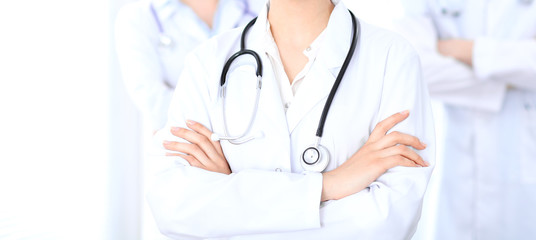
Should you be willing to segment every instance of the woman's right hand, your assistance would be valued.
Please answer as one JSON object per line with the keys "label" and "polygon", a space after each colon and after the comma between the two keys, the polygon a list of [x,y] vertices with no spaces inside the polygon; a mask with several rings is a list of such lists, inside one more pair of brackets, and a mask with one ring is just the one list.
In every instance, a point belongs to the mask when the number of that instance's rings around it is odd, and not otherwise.
{"label": "woman's right hand", "polygon": [[426,167],[430,165],[420,157],[411,147],[415,149],[422,150],[427,146],[417,138],[407,134],[396,132],[386,133],[397,124],[406,119],[409,115],[409,111],[404,111],[395,114],[377,124],[366,143],[350,158],[340,166],[331,171],[323,173],[323,187],[321,201],[340,199],[363,190],[388,170],[396,166],[417,167]]}

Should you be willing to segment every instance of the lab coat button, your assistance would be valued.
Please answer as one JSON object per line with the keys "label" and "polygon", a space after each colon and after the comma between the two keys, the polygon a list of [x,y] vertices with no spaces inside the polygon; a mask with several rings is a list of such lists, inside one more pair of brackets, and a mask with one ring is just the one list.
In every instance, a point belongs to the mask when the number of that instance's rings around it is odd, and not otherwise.
{"label": "lab coat button", "polygon": [[282,169],[278,168],[276,168],[275,171],[278,172],[282,172]]}

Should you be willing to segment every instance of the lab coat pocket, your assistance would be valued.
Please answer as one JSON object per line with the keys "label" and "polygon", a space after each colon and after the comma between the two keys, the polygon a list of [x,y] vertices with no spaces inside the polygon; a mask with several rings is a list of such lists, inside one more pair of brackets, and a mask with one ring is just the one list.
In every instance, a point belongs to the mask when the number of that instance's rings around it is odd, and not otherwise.
{"label": "lab coat pocket", "polygon": [[532,93],[530,97],[526,97],[524,102],[522,119],[524,128],[526,129],[522,129],[521,136],[520,152],[521,170],[521,182],[527,184],[536,184],[536,116],[536,94]]}

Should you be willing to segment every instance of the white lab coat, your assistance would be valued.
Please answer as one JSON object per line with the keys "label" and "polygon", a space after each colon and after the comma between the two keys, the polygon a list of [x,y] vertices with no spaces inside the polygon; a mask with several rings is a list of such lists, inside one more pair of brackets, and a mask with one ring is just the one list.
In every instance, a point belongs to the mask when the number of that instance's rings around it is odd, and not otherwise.
{"label": "white lab coat", "polygon": [[[524,3],[519,0],[469,0],[465,1],[407,0],[404,2],[408,15],[397,24],[399,31],[412,42],[419,52],[423,63],[424,80],[428,82],[431,96],[446,104],[446,136],[444,161],[437,216],[437,239],[536,239],[536,206],[536,113],[536,3]],[[436,49],[437,40],[451,38],[475,39],[472,68],[452,58],[441,56]],[[459,17],[446,16],[441,13],[443,7],[450,12],[459,10]]]}
{"label": "white lab coat", "polygon": [[[219,33],[245,24],[255,16],[262,6],[263,0],[221,0],[214,17],[214,25],[212,29],[205,23],[187,6],[177,0],[142,0],[128,4],[121,9],[117,16],[115,32],[117,52],[125,85],[131,97],[149,123],[153,130],[157,130],[163,127],[167,119],[167,112],[176,83],[184,67],[184,60],[187,54],[200,44]],[[166,36],[170,37],[173,41],[173,47],[163,47],[159,45],[160,34],[157,22],[151,12],[151,3],[154,8]]]}
{"label": "white lab coat", "polygon": [[[352,24],[350,15],[343,3],[338,3],[334,9],[325,32],[325,38],[309,73],[305,78],[286,114],[271,64],[264,51],[267,15],[266,7],[260,14],[259,18],[248,34],[246,46],[260,54],[265,69],[258,111],[251,133],[262,132],[264,136],[241,145],[234,145],[222,140],[222,146],[233,173],[229,175],[211,172],[190,166],[176,157],[154,157],[153,162],[170,160],[169,167],[155,175],[147,197],[161,232],[174,239],[205,238],[260,239],[410,239],[419,220],[423,197],[432,169],[397,167],[390,170],[375,181],[365,190],[337,201],[330,201],[320,204],[322,177],[320,173],[303,172],[299,156],[307,146],[314,143],[317,125],[326,99],[350,46]],[[392,129],[417,136],[430,146],[419,154],[434,165],[434,129],[426,86],[422,82],[418,56],[402,38],[392,33],[361,22],[360,42],[350,65],[335,97],[327,119],[321,144],[329,149],[332,159],[326,171],[335,169],[356,152],[366,141],[377,123],[395,113],[407,109],[411,110],[410,117]],[[185,126],[185,119],[197,120],[217,133],[223,133],[221,107],[218,96],[220,75],[225,61],[239,49],[239,40],[242,30],[237,29],[217,37],[198,49],[189,57],[171,105],[169,120],[165,128],[157,134],[156,144],[161,145],[162,139],[181,141],[169,133],[170,126]],[[244,56],[230,71],[228,80],[226,113],[229,120],[228,127],[231,135],[241,133],[248,123],[255,96],[255,77],[252,59]]]}

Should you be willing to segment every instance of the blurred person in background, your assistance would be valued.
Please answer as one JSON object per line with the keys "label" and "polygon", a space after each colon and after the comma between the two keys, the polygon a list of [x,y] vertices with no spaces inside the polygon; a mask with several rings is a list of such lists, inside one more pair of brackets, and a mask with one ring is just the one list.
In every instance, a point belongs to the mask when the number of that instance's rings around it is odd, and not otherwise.
{"label": "blurred person in background", "polygon": [[262,6],[263,0],[142,0],[128,4],[121,9],[116,20],[116,46],[123,77],[127,89],[134,102],[141,111],[144,117],[150,124],[151,130],[155,131],[163,127],[166,121],[170,101],[179,76],[183,69],[185,56],[202,42],[224,31],[244,25],[256,16]]}
{"label": "blurred person in background", "polygon": [[[220,33],[230,29],[242,26],[255,17],[262,7],[264,0],[140,0],[129,3],[121,8],[115,21],[115,34],[117,54],[125,86],[131,98],[141,112],[148,132],[154,132],[163,127],[167,119],[167,113],[173,92],[180,74],[183,70],[186,55],[203,42]],[[143,206],[142,239],[163,239],[158,232],[154,221],[147,208]],[[143,161],[143,179],[147,171],[153,166],[153,162]]]}
{"label": "blurred person in background", "polygon": [[536,239],[536,206],[536,109],[536,4],[531,0],[402,0],[407,15],[395,23],[398,31],[413,43],[419,52],[423,66],[424,78],[428,83],[431,97],[444,103],[446,128],[445,151],[437,214],[436,239],[518,239]]}

